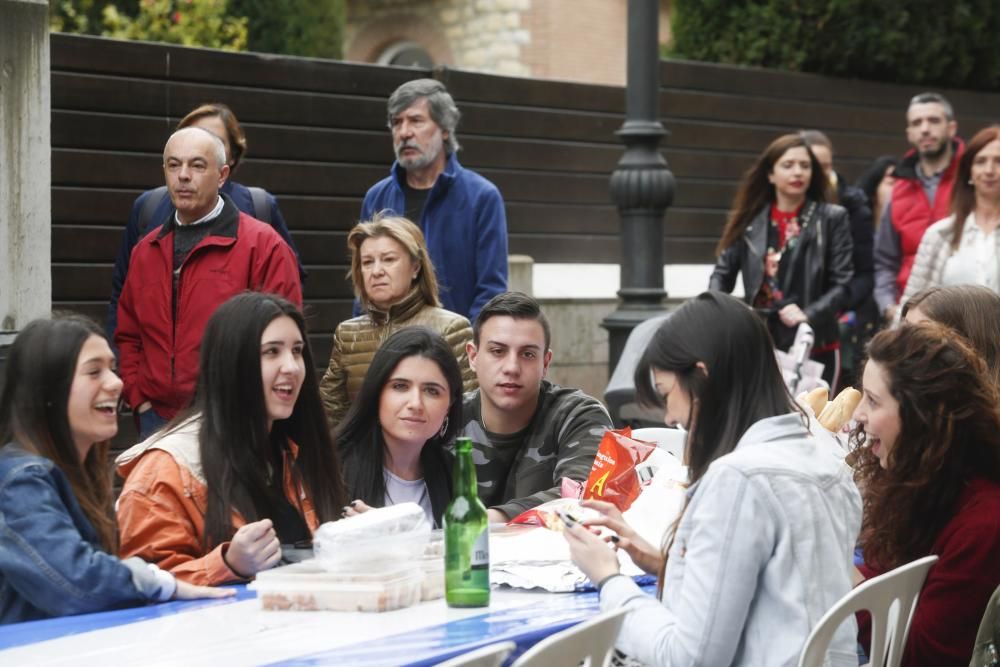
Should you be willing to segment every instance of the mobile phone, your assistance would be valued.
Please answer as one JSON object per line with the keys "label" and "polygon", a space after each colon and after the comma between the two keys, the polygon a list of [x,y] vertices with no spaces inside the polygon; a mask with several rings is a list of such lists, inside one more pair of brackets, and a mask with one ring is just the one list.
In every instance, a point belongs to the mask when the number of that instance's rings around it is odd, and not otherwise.
{"label": "mobile phone", "polygon": [[555,510],[557,514],[563,522],[568,529],[580,521],[567,510],[562,508],[559,508]]}

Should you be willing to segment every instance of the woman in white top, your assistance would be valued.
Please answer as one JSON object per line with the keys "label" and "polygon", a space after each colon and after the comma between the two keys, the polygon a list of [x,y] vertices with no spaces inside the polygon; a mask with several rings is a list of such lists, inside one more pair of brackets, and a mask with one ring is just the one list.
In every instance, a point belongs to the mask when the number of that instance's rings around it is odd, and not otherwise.
{"label": "woman in white top", "polygon": [[996,231],[1000,222],[1000,125],[993,125],[982,130],[969,141],[959,163],[952,198],[952,215],[928,228],[921,241],[903,297],[904,302],[925,288],[942,285],[977,284],[1000,293],[1000,234]]}
{"label": "woman in white top", "polygon": [[[689,430],[685,454],[691,480],[685,507],[662,552],[635,543],[634,532],[614,513],[597,521],[618,531],[618,546],[637,553],[636,562],[659,571],[660,599],[645,594],[630,578],[619,575],[618,557],[598,536],[576,524],[566,530],[573,560],[600,589],[601,610],[630,609],[616,644],[622,652],[648,665],[745,665],[794,666],[811,630],[824,613],[852,588],[852,554],[861,523],[861,498],[846,464],[817,444],[806,418],[787,391],[773,353],[772,342],[762,321],[743,303],[719,292],[706,292],[672,313],[655,335],[636,368],[635,385],[641,401],[663,407],[667,425],[679,424]],[[828,651],[829,665],[857,666],[854,622],[842,625]]]}
{"label": "woman in white top", "polygon": [[460,433],[461,425],[463,384],[460,368],[452,350],[441,335],[427,327],[415,326],[396,331],[377,350],[365,375],[358,395],[336,433],[337,446],[343,461],[349,496],[356,499],[344,510],[347,516],[375,507],[414,502],[421,506],[434,526],[440,527],[442,514],[452,496],[451,457],[444,447]]}

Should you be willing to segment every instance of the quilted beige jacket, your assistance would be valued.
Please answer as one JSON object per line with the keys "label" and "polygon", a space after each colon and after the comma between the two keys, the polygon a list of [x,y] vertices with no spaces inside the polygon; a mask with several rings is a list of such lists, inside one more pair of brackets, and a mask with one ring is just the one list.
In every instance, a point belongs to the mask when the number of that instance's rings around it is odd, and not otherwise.
{"label": "quilted beige jacket", "polygon": [[335,428],[342,420],[361,387],[364,376],[376,351],[391,334],[402,328],[410,326],[426,326],[440,333],[455,352],[462,373],[465,392],[477,389],[478,383],[470,368],[466,351],[466,343],[472,340],[472,330],[469,322],[465,317],[444,309],[427,305],[422,299],[418,290],[414,290],[386,312],[370,308],[368,313],[342,322],[335,331],[329,364],[320,384],[320,390],[331,428]]}

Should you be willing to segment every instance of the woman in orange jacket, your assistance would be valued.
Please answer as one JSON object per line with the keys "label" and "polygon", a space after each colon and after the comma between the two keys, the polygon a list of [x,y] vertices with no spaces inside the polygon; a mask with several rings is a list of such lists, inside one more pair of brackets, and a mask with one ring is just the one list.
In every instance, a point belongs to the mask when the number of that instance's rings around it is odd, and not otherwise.
{"label": "woman in orange jacket", "polygon": [[340,468],[326,424],[302,315],[294,305],[278,296],[244,292],[223,304],[209,320],[201,345],[199,379],[192,407],[165,429],[117,457],[118,472],[126,479],[117,509],[123,556],[139,556],[191,582],[210,586],[248,578],[281,562],[282,547],[308,542],[320,523],[338,518],[347,498]]}

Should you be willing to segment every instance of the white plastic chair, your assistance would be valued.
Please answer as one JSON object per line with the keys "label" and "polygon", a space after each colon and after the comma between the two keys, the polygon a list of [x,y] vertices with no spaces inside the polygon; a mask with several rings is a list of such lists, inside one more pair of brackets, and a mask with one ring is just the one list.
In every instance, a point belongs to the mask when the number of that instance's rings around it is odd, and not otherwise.
{"label": "white plastic chair", "polygon": [[836,603],[820,620],[807,639],[799,663],[799,667],[821,667],[831,640],[843,621],[858,611],[869,610],[872,619],[869,664],[873,667],[898,667],[901,661],[911,620],[924,582],[931,566],[938,560],[938,556],[928,556],[909,563],[861,584]]}
{"label": "white plastic chair", "polygon": [[680,461],[684,462],[684,451],[687,432],[681,429],[664,427],[651,427],[635,429],[631,433],[633,438],[650,442],[655,442],[659,447],[672,454]]}
{"label": "white plastic chair", "polygon": [[605,667],[610,664],[613,647],[626,613],[627,609],[618,609],[595,617],[542,640],[517,659],[511,667],[544,667],[561,666],[574,667],[581,664],[585,667]]}
{"label": "white plastic chair", "polygon": [[437,664],[437,667],[500,667],[509,654],[516,649],[516,644],[513,640],[491,644],[455,657]]}

